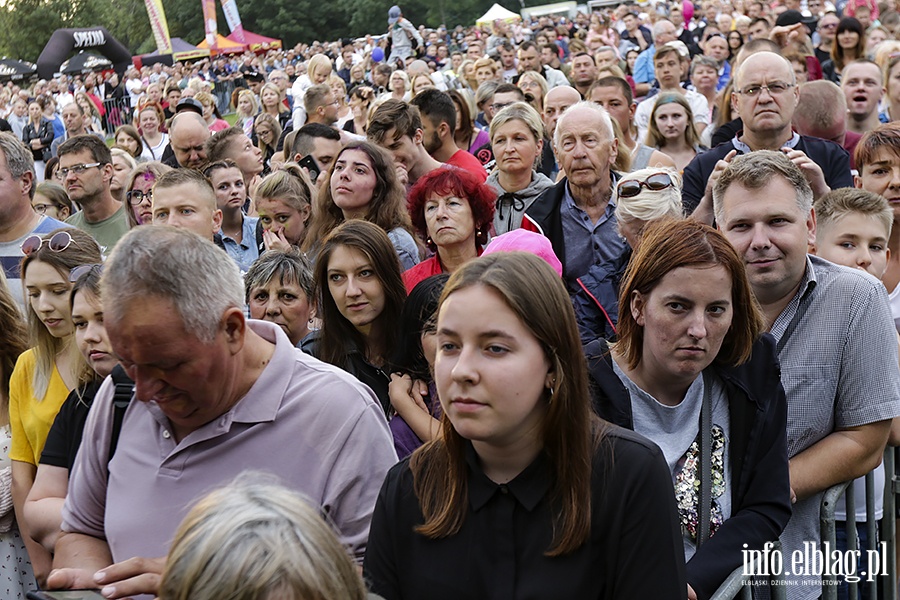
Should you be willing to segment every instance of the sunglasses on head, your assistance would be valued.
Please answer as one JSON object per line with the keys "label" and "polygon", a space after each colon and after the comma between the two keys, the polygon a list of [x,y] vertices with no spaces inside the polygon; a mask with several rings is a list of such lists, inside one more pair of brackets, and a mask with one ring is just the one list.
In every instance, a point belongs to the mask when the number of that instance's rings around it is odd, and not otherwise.
{"label": "sunglasses on head", "polygon": [[46,242],[50,250],[54,252],[61,252],[67,249],[73,241],[71,235],[65,231],[60,231],[47,239],[43,238],[39,235],[32,235],[27,238],[20,247],[24,255],[28,256],[38,251],[43,245]]}
{"label": "sunglasses on head", "polygon": [[644,187],[652,191],[660,191],[675,185],[669,174],[663,173],[658,173],[648,176],[645,181],[631,180],[622,181],[618,186],[617,191],[618,198],[629,198],[638,195]]}
{"label": "sunglasses on head", "polygon": [[70,270],[69,279],[70,283],[75,283],[83,276],[94,271],[102,272],[103,265],[98,263],[99,264],[86,264],[77,266]]}

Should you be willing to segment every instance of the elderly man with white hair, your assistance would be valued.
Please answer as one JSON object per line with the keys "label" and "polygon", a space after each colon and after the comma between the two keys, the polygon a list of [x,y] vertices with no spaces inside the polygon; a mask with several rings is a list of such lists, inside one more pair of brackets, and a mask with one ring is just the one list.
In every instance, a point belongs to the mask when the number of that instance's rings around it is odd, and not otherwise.
{"label": "elderly man with white hair", "polygon": [[577,279],[586,273],[592,265],[614,259],[626,251],[626,244],[617,231],[615,213],[615,187],[618,177],[611,169],[618,152],[617,141],[609,114],[601,107],[593,102],[581,101],[567,109],[557,122],[554,134],[554,144],[560,164],[566,175],[561,181],[538,197],[526,211],[525,226],[541,233],[550,239],[555,253],[563,264],[563,276],[571,294],[578,290]]}

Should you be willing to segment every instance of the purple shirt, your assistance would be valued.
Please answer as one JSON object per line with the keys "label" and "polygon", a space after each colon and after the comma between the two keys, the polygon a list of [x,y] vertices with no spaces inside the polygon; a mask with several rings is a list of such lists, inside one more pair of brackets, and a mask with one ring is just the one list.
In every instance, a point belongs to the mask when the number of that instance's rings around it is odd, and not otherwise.
{"label": "purple shirt", "polygon": [[83,441],[73,470],[63,511],[63,531],[81,533],[108,540],[114,562],[136,556],[157,557],[167,554],[177,526],[194,503],[213,488],[225,484],[246,470],[263,471],[276,475],[282,484],[303,494],[322,509],[332,521],[340,539],[360,562],[364,554],[374,505],[387,471],[397,460],[384,412],[370,390],[345,372],[305,354],[294,347],[280,328],[264,321],[248,321],[252,330],[277,345],[271,360],[248,393],[231,410],[176,442],[167,419],[154,402],[132,401],[125,415],[118,445],[107,476],[107,459],[113,412],[111,405],[113,387],[108,377],[96,397],[85,427]]}

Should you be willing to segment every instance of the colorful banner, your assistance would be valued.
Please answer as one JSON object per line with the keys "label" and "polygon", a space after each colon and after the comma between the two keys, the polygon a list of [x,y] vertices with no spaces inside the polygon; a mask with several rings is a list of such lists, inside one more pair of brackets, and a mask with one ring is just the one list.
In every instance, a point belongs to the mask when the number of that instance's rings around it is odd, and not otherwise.
{"label": "colorful banner", "polygon": [[235,0],[221,0],[222,7],[228,24],[234,39],[239,42],[246,44],[247,42],[242,25],[241,19],[239,15]]}
{"label": "colorful banner", "polygon": [[205,39],[209,47],[213,48],[216,42],[218,33],[217,28],[215,0],[201,0],[205,31]]}
{"label": "colorful banner", "polygon": [[172,54],[172,45],[165,14],[161,0],[145,0],[145,4],[151,26],[159,54]]}

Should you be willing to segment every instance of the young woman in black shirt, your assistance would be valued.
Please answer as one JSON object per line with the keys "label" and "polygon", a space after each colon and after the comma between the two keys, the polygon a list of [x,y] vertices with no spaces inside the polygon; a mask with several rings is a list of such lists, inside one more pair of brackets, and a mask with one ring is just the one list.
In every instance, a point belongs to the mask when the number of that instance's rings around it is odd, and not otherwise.
{"label": "young woman in black shirt", "polygon": [[591,413],[586,370],[572,308],[561,279],[542,259],[523,253],[499,253],[473,260],[452,275],[442,296],[438,314],[435,380],[443,409],[442,436],[426,444],[389,472],[376,504],[363,571],[374,592],[389,600],[413,598],[446,599],[472,598],[587,599],[686,598],[687,588],[671,478],[660,450],[641,436],[604,423]]}

